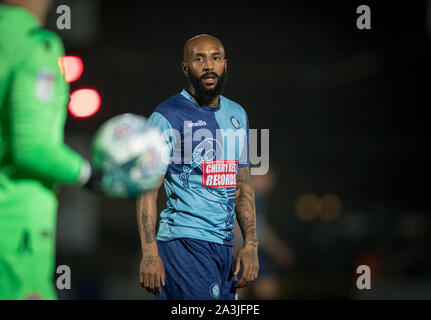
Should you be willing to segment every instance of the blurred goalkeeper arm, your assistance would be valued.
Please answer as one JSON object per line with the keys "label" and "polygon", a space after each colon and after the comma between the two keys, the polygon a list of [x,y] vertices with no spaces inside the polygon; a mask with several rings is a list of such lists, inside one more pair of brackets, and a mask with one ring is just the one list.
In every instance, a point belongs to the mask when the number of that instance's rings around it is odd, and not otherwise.
{"label": "blurred goalkeeper arm", "polygon": [[[43,59],[34,54],[30,54],[26,59],[18,65],[11,79],[10,110],[11,154],[14,165],[20,177],[35,179],[50,183],[56,183],[72,184],[77,183],[86,184],[91,174],[90,165],[79,155],[64,144],[64,124],[66,116],[66,104],[68,100],[68,87],[59,71],[57,61],[48,55]],[[62,44],[52,41],[53,51],[57,50],[61,56]]]}

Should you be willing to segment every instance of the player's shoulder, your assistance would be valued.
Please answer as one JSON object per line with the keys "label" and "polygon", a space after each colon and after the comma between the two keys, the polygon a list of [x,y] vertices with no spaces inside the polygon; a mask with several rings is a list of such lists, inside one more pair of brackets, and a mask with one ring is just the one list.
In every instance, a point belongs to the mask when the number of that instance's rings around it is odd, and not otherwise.
{"label": "player's shoulder", "polygon": [[171,125],[179,118],[182,113],[186,114],[191,111],[187,109],[190,107],[188,101],[181,93],[177,93],[159,104],[154,110],[152,114],[157,113],[161,115],[169,121]]}
{"label": "player's shoulder", "polygon": [[223,96],[220,96],[222,107],[223,112],[227,113],[230,117],[234,117],[238,118],[238,120],[248,123],[248,118],[246,110],[238,103],[234,101]]}
{"label": "player's shoulder", "polygon": [[[19,7],[0,4],[0,27],[2,31],[13,31],[17,33],[22,33],[29,29],[39,25],[39,23],[36,18],[28,11],[24,9]],[[7,35],[9,34],[2,34],[2,38]]]}
{"label": "player's shoulder", "polygon": [[55,33],[47,29],[43,28],[37,28],[30,31],[29,34],[30,40],[32,45],[44,51],[46,55],[52,54],[60,56],[64,56],[64,46],[61,38]]}
{"label": "player's shoulder", "polygon": [[243,106],[236,102],[226,97],[221,95],[220,97],[222,105],[228,109],[230,110],[228,111],[240,113],[247,115],[245,108],[244,110]]}
{"label": "player's shoulder", "polygon": [[10,55],[12,60],[19,64],[20,62],[29,61],[37,62],[41,59],[52,56],[56,57],[64,55],[64,47],[61,38],[53,32],[47,29],[42,28],[36,18],[30,13],[22,8],[0,5],[0,34],[3,34],[0,38],[1,49],[4,55]]}
{"label": "player's shoulder", "polygon": [[156,107],[155,111],[157,110],[158,112],[165,113],[177,112],[186,107],[187,107],[187,104],[188,100],[180,93],[178,93],[165,100]]}
{"label": "player's shoulder", "polygon": [[38,23],[35,18],[30,13],[23,9],[15,7],[3,5],[0,4],[0,32],[1,36],[0,39],[1,49],[4,55],[8,50],[12,54],[21,56],[26,48],[24,46],[26,37],[29,31],[38,27]]}
{"label": "player's shoulder", "polygon": [[17,45],[22,45],[26,46],[37,45],[42,42],[48,41],[55,46],[63,47],[61,39],[57,34],[47,29],[42,28],[37,18],[28,11],[22,8],[18,7],[3,5],[0,4],[0,31],[2,35],[1,39],[10,45],[13,43]]}

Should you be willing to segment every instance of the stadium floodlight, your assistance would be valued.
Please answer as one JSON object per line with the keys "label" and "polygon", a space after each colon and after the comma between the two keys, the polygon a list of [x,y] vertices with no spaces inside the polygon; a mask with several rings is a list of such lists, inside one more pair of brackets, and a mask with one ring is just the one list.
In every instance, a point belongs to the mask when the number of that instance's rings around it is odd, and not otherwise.
{"label": "stadium floodlight", "polygon": [[92,89],[78,89],[71,94],[70,97],[69,107],[68,108],[70,113],[75,117],[81,118],[85,117],[89,117],[93,115],[97,112],[99,108],[101,103],[101,99],[99,94],[96,90]]}
{"label": "stadium floodlight", "polygon": [[59,63],[63,73],[65,74],[65,78],[66,82],[70,83],[75,81],[80,78],[83,72],[84,67],[83,64],[82,59],[76,56],[65,56],[61,58],[60,59]]}

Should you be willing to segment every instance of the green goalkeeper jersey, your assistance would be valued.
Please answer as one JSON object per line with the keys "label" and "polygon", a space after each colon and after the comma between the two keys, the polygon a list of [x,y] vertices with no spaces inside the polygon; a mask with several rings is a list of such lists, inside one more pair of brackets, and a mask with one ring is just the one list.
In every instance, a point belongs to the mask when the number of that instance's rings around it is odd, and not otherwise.
{"label": "green goalkeeper jersey", "polygon": [[57,204],[54,189],[55,183],[70,184],[78,182],[84,159],[64,144],[64,126],[67,114],[67,104],[69,97],[69,87],[65,80],[60,58],[64,55],[64,48],[60,38],[53,33],[41,27],[38,20],[29,12],[22,8],[0,5],[0,247],[16,247],[21,229],[39,227],[53,229]]}

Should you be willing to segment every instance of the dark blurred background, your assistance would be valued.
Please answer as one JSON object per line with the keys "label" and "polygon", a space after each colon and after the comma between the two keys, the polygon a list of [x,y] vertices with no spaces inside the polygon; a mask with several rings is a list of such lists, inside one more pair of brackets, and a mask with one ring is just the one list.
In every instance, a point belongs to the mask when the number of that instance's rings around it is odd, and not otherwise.
{"label": "dark blurred background", "polygon": [[[417,1],[401,4],[378,1],[330,1],[236,2],[158,2],[75,0],[56,1],[47,26],[63,38],[67,54],[81,57],[84,63],[84,73],[79,80],[71,84],[71,91],[80,88],[93,88],[99,91],[102,102],[100,110],[92,117],[78,119],[69,114],[66,129],[66,142],[85,156],[89,155],[91,138],[98,126],[114,115],[130,112],[148,116],[159,103],[180,91],[187,84],[180,68],[184,41],[198,34],[210,33],[224,42],[228,60],[228,83],[224,95],[242,105],[247,110],[251,128],[270,128],[270,157],[273,187],[263,196],[267,203],[259,213],[288,252],[284,260],[271,257],[273,283],[263,289],[274,293],[265,296],[257,291],[249,293],[251,298],[292,299],[416,299],[431,298],[430,212],[431,206],[428,174],[429,122],[426,111],[429,105],[431,58],[431,1]],[[72,290],[58,291],[60,299],[153,299],[138,283],[140,246],[136,222],[134,201],[106,199],[82,190],[63,188],[60,194],[57,265],[68,264],[72,271]],[[55,6],[68,4],[72,13],[72,30],[57,30]],[[356,8],[363,3],[371,8],[371,30],[358,30]],[[356,268],[363,263],[371,268],[371,290],[358,290]],[[161,211],[166,199],[162,190],[159,205]]]}

